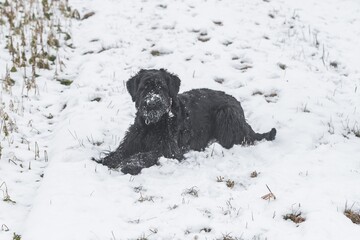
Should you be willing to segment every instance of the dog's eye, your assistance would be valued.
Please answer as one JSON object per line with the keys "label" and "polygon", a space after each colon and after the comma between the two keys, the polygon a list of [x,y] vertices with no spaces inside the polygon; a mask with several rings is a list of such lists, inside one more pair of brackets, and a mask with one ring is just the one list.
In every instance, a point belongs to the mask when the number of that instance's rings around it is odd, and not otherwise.
{"label": "dog's eye", "polygon": [[155,86],[157,89],[161,89],[165,88],[165,84],[161,81],[157,81],[155,84]]}

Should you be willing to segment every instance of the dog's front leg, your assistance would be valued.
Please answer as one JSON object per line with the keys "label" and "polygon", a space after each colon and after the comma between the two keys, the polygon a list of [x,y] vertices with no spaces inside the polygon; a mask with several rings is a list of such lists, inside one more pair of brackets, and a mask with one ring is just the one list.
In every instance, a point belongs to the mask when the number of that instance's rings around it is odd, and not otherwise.
{"label": "dog's front leg", "polygon": [[123,154],[121,150],[118,149],[113,152],[111,152],[105,157],[100,161],[100,163],[110,168],[117,168],[121,163],[123,159],[124,159]]}
{"label": "dog's front leg", "polygon": [[128,162],[128,158],[142,150],[142,132],[134,125],[132,125],[126,133],[124,138],[119,146],[115,151],[110,153],[105,157],[102,159],[101,163],[106,166],[110,168],[116,168],[120,167],[126,163]]}

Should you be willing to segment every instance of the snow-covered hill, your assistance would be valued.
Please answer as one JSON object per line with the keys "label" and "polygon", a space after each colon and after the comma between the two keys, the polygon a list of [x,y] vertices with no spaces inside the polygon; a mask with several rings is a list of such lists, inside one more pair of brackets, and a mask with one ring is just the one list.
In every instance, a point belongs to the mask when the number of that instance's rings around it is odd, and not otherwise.
{"label": "snow-covered hill", "polygon": [[[69,0],[69,6],[78,11],[50,12],[56,21],[48,21],[50,26],[62,25],[60,48],[52,51],[57,60],[49,59],[50,70],[39,70],[34,86],[30,86],[22,68],[9,73],[13,83],[7,77],[6,69],[11,69],[12,56],[6,48],[9,39],[6,24],[0,25],[0,77],[3,81],[0,112],[1,120],[0,199],[0,239],[42,240],[139,239],[251,239],[262,240],[359,239],[360,228],[344,215],[345,208],[356,212],[360,211],[360,47],[360,3],[356,0],[252,0],[147,1],[95,0]],[[243,107],[248,121],[256,131],[266,131],[275,126],[279,132],[274,142],[261,142],[249,147],[236,146],[228,151],[215,142],[203,152],[188,152],[186,160],[180,163],[171,159],[161,159],[161,165],[145,169],[137,176],[124,175],[91,161],[92,157],[98,158],[103,151],[116,148],[134,118],[135,108],[125,87],[126,80],[142,68],[165,68],[179,76],[182,82],[180,91],[203,87],[225,91],[238,99]],[[297,215],[298,224],[283,218],[289,214]],[[261,198],[269,193],[269,188],[276,197]],[[2,10],[8,1],[0,0]],[[31,36],[31,30],[27,29],[24,36]],[[27,66],[28,76],[32,66]],[[3,13],[0,19],[7,19]]]}

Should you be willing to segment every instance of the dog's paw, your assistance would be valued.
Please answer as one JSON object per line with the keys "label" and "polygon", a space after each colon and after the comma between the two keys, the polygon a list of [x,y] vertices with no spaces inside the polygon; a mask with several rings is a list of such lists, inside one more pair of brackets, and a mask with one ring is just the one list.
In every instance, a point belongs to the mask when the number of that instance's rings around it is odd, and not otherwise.
{"label": "dog's paw", "polygon": [[132,164],[128,164],[126,165],[121,168],[121,172],[123,172],[125,174],[136,175],[140,173],[143,168],[142,166]]}
{"label": "dog's paw", "polygon": [[270,141],[274,140],[277,132],[275,128],[272,128],[270,132],[269,133],[269,139]]}
{"label": "dog's paw", "polygon": [[99,163],[101,163],[101,164],[106,166],[110,168],[118,168],[120,164],[120,158],[118,157],[114,154],[109,154],[109,155],[100,160],[99,159]]}
{"label": "dog's paw", "polygon": [[122,172],[126,174],[128,173],[132,175],[136,175],[140,173],[143,168],[148,168],[152,166],[157,164],[159,156],[156,152],[147,152],[143,153],[138,153],[131,156],[123,160],[120,165],[121,169]]}
{"label": "dog's paw", "polygon": [[92,157],[91,160],[96,162],[97,163],[101,164],[103,161],[103,159],[99,158]]}

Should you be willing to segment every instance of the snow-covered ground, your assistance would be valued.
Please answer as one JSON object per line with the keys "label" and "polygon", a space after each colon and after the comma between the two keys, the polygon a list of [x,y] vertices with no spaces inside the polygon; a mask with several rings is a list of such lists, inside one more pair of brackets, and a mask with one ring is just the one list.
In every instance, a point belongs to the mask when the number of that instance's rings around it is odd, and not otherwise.
{"label": "snow-covered ground", "polygon": [[[1,133],[0,185],[0,195],[5,201],[0,201],[0,239],[16,239],[14,232],[24,240],[173,239],[220,239],[317,240],[360,239],[360,226],[352,223],[343,213],[346,206],[360,212],[360,2],[356,0],[251,0],[207,0],[198,1],[184,0],[170,1],[70,0],[70,5],[82,14],[94,11],[95,15],[83,20],[73,20],[68,24],[73,48],[63,46],[60,52],[64,63],[60,78],[72,80],[71,86],[60,85],[49,72],[43,71],[37,79],[37,94],[33,90],[24,98],[21,74],[15,73],[11,76],[16,82],[10,93],[3,89],[1,95],[2,108],[18,126],[9,137]],[[264,132],[275,126],[279,132],[274,142],[261,142],[249,147],[236,146],[228,151],[215,142],[203,152],[188,152],[186,160],[180,163],[171,159],[161,159],[161,165],[145,169],[137,176],[124,175],[91,161],[92,157],[98,158],[103,151],[116,148],[134,118],[135,110],[125,86],[126,80],[142,68],[165,68],[179,76],[182,82],[180,91],[203,87],[225,91],[238,99],[242,104],[248,121],[256,131]],[[5,29],[0,31],[0,76],[3,80],[10,57],[5,47]],[[305,221],[299,224],[284,220],[284,214],[301,214]],[[261,197],[269,193],[268,186],[277,198],[265,200]]]}

